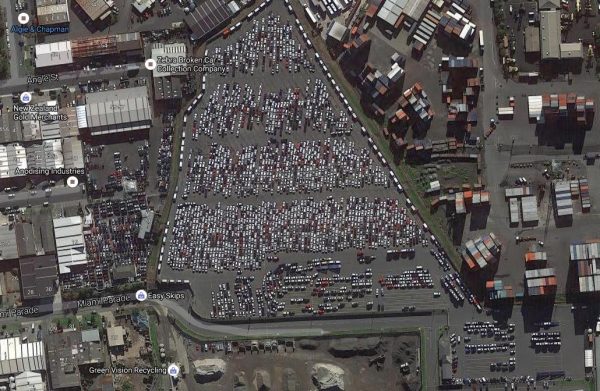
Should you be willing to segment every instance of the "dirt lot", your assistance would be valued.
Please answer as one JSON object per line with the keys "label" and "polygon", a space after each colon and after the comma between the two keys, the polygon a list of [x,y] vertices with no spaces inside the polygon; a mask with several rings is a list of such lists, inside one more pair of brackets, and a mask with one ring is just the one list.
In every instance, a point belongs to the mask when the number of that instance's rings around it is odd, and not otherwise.
{"label": "dirt lot", "polygon": [[[231,390],[235,385],[237,375],[237,383],[245,382],[248,390],[256,390],[256,374],[269,381],[271,390],[310,390],[316,388],[311,376],[314,364],[329,364],[339,367],[343,372],[344,389],[349,390],[382,389],[392,386],[397,388],[403,385],[406,390],[420,390],[420,378],[418,370],[419,335],[405,335],[361,338],[324,339],[296,340],[294,348],[279,345],[277,352],[239,353],[235,350],[227,355],[222,352],[206,353],[192,349],[188,352],[191,361],[209,359],[222,359],[226,365],[225,373],[216,381],[199,382],[190,375],[185,380],[189,389],[200,390]],[[379,371],[376,364],[369,365],[369,361],[383,355]],[[410,370],[405,376],[401,373],[400,365],[408,362]],[[295,388],[291,388],[291,383],[295,384]]]}

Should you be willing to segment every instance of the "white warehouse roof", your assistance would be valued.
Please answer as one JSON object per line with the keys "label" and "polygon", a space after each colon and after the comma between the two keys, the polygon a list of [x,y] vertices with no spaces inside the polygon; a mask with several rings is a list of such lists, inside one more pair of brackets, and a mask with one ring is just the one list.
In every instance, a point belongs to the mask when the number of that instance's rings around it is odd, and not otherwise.
{"label": "white warehouse roof", "polygon": [[0,339],[0,376],[15,374],[27,371],[41,371],[46,369],[46,364],[44,347],[42,341],[32,342],[22,342],[21,337],[14,337],[10,338]]}
{"label": "white warehouse roof", "polygon": [[[152,47],[152,53],[151,57],[155,60],[160,64],[161,63],[160,58],[171,59],[169,63],[175,66],[185,64],[180,64],[175,60],[179,57],[186,57],[187,53],[187,48],[185,43],[181,42],[168,44],[160,43],[154,43]],[[185,72],[180,72],[176,73],[160,71],[158,67],[153,70],[153,77],[159,77],[177,75],[185,75]]]}
{"label": "white warehouse roof", "polygon": [[71,47],[71,41],[62,41],[60,42],[37,44],[35,47],[35,62],[37,68],[62,65],[68,64],[72,64],[73,62]]}
{"label": "white warehouse roof", "polygon": [[80,216],[58,218],[53,220],[57,254],[59,266],[59,273],[62,274],[70,273],[72,266],[82,265],[87,264],[87,257],[83,232],[83,222]]}
{"label": "white warehouse roof", "polygon": [[86,94],[85,119],[81,118],[84,113],[83,109],[77,108],[78,124],[90,129],[92,135],[110,134],[135,130],[148,129],[152,124],[152,115],[148,95],[148,89],[144,86],[129,88],[92,93]]}
{"label": "white warehouse roof", "polygon": [[22,176],[16,174],[16,169],[25,169],[28,167],[27,162],[27,155],[26,150],[21,144],[11,144],[7,145],[0,145],[0,178],[8,178],[16,176]]}

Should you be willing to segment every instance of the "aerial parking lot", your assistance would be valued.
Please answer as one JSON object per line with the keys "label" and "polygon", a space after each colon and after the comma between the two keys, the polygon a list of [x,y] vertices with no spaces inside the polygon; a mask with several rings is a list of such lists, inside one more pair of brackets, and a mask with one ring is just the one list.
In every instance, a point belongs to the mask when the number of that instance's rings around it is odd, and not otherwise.
{"label": "aerial parking lot", "polygon": [[[338,312],[424,311],[451,305],[440,280],[449,270],[448,260],[431,245],[426,231],[390,176],[389,171],[361,133],[360,126],[344,106],[344,98],[321,66],[282,4],[272,4],[225,39],[217,39],[207,45],[206,54],[220,64],[227,64],[227,71],[206,74],[206,90],[197,106],[188,116],[183,144],[180,178],[161,266],[160,280],[189,280],[196,297],[194,308],[201,316],[226,319],[259,316],[321,315]],[[462,293],[462,299],[456,294],[457,303],[469,305]]]}

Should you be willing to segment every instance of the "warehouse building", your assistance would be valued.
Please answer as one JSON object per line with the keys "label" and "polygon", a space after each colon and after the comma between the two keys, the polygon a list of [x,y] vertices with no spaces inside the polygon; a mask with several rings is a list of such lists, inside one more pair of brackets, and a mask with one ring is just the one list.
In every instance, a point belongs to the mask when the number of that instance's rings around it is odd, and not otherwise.
{"label": "warehouse building", "polygon": [[70,41],[59,41],[61,42],[45,43],[35,45],[35,64],[36,68],[45,68],[69,65],[73,63],[73,59]]}
{"label": "warehouse building", "polygon": [[68,25],[70,21],[69,8],[67,0],[36,0],[36,9],[37,21],[39,25],[47,25],[45,26],[54,25]]}
{"label": "warehouse building", "polygon": [[61,140],[57,139],[45,140],[40,144],[35,144],[30,146],[26,149],[27,153],[27,163],[29,168],[50,169],[55,169],[64,168],[64,160],[62,150],[62,145]]}
{"label": "warehouse building", "polygon": [[81,389],[82,373],[92,367],[99,367],[103,365],[105,361],[105,352],[99,338],[99,333],[95,330],[88,330],[83,333],[75,330],[65,330],[64,332],[51,334],[47,336],[46,341],[49,360],[49,371],[51,387],[52,390],[77,390]]}
{"label": "warehouse building", "polygon": [[389,27],[394,27],[392,28],[397,29],[401,27],[403,20],[401,17],[403,11],[409,2],[408,0],[385,0],[378,12],[377,17],[379,20]]}
{"label": "warehouse building", "polygon": [[592,241],[585,241],[572,243],[570,246],[570,260],[577,273],[579,292],[583,293],[600,292],[600,240],[594,240]]}
{"label": "warehouse building", "polygon": [[340,52],[349,35],[349,30],[346,26],[341,23],[334,21],[329,27],[327,31],[326,40],[327,46],[336,53],[336,54]]}
{"label": "warehouse building", "polygon": [[41,374],[36,372],[26,371],[13,377],[9,378],[9,386],[11,390],[18,391],[46,391],[46,384],[43,379]]}
{"label": "warehouse building", "polygon": [[85,133],[94,136],[114,135],[126,132],[148,130],[152,124],[152,112],[149,101],[148,90],[144,85],[139,87],[128,88],[91,93],[86,94],[85,98],[86,104],[82,106],[77,106],[77,117],[79,129]]}
{"label": "warehouse building", "polygon": [[56,251],[58,259],[59,271],[61,277],[78,271],[84,269],[87,264],[87,257],[84,237],[83,234],[83,219],[79,216],[67,217],[58,218],[53,220],[54,228],[54,233],[56,244]]}
{"label": "warehouse building", "polygon": [[0,261],[7,260],[17,259],[19,256],[16,237],[16,231],[11,225],[7,223],[7,220],[5,216],[2,216],[4,224],[0,225]]}
{"label": "warehouse building", "polygon": [[19,259],[19,263],[22,300],[36,300],[52,298],[57,291],[57,281],[58,277],[57,268],[57,260],[55,255],[44,255],[40,256],[32,256]]}
{"label": "warehouse building", "polygon": [[[187,76],[187,72],[183,72],[177,69],[173,70],[177,65],[184,65],[178,63],[178,58],[187,56],[187,47],[185,43],[181,42],[168,44],[160,43],[154,43],[152,47],[152,58],[158,62],[159,66],[153,70],[154,100],[176,100],[181,99],[183,95],[182,88],[182,82],[181,78]],[[160,63],[168,63],[174,65],[166,70],[160,67]]]}
{"label": "warehouse building", "polygon": [[56,253],[55,242],[53,234],[53,229],[51,220],[48,215],[44,216],[33,212],[31,218],[32,222],[26,222],[18,221],[14,223],[16,240],[19,257],[25,257]]}
{"label": "warehouse building", "polygon": [[583,60],[583,47],[582,42],[562,43],[561,30],[561,13],[559,9],[540,10],[540,39],[541,57],[542,61],[561,61],[562,65],[580,67]]}
{"label": "warehouse building", "polygon": [[73,4],[78,10],[82,11],[89,20],[94,23],[102,23],[106,22],[111,14],[111,9],[114,5],[113,0],[73,0]]}
{"label": "warehouse building", "polygon": [[143,44],[141,36],[138,32],[95,37],[91,37],[50,43],[37,44],[35,47],[35,59],[36,69],[45,68],[45,72],[50,68],[68,65],[73,68],[76,65],[80,67],[89,65],[90,58],[107,58],[112,62],[139,59],[143,58]]}
{"label": "warehouse building", "polygon": [[18,173],[17,169],[27,169],[27,160],[26,149],[22,145],[14,143],[16,144],[0,145],[0,179],[5,179],[17,177],[24,175]]}
{"label": "warehouse building", "polygon": [[45,371],[46,367],[45,350],[42,341],[30,342],[26,342],[25,343],[20,336],[0,339],[0,376],[7,376],[29,371]]}
{"label": "warehouse building", "polygon": [[70,137],[62,140],[62,148],[64,167],[67,169],[83,169],[85,166],[84,160],[84,156],[82,144],[80,140],[74,137]]}
{"label": "warehouse building", "polygon": [[[187,56],[187,48],[186,43],[180,42],[166,44],[164,43],[153,43],[151,51],[151,57],[159,64],[164,63],[173,65],[173,67],[167,68],[170,70],[174,68],[178,65],[183,65],[178,63],[178,58]],[[186,72],[171,72],[163,69],[159,66],[152,71],[153,77],[155,78],[169,76],[186,75]]]}
{"label": "warehouse building", "polygon": [[560,11],[556,10],[542,10],[540,13],[540,28],[541,56],[542,60],[556,60],[560,59],[560,46],[561,40],[560,17]]}
{"label": "warehouse building", "polygon": [[202,40],[209,37],[217,28],[226,24],[233,16],[239,12],[240,8],[235,1],[227,2],[223,0],[208,0],[199,5],[195,9],[185,16],[184,20],[192,32],[189,38],[193,41]]}

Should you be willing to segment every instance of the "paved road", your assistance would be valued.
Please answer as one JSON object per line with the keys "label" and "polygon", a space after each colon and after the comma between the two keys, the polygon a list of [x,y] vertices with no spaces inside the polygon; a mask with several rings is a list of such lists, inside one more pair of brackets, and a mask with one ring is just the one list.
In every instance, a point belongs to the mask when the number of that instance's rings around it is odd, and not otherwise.
{"label": "paved road", "polygon": [[[81,82],[85,82],[96,79],[116,79],[127,73],[127,68],[124,64],[119,66],[110,66],[98,68],[89,71],[81,70],[59,73],[59,80],[46,82],[39,87],[44,89],[59,88],[66,84]],[[9,79],[0,81],[0,95],[11,95],[13,91],[32,90],[39,85],[27,84],[27,77],[12,77]],[[131,63],[140,67],[140,71],[137,77],[149,75],[149,71],[146,70],[143,63]]]}
{"label": "paved road", "polygon": [[[19,57],[20,57],[17,53],[22,50],[18,45],[18,41],[17,34],[13,33],[8,33],[9,43],[10,47],[9,51],[10,63],[10,69],[11,79],[19,77],[19,68],[20,70]],[[17,19],[15,14],[14,5],[15,0],[2,0],[1,5],[5,8],[6,12],[6,22],[9,29],[15,24]]]}
{"label": "paved road", "polygon": [[0,193],[0,208],[15,206],[21,207],[26,206],[40,205],[45,202],[49,202],[54,204],[64,202],[80,200],[85,200],[85,194],[82,192],[80,187],[73,188],[65,187],[54,187],[48,197],[44,190],[36,190],[36,194],[31,194],[29,190],[26,190],[15,193],[14,198],[9,198],[9,193]]}

